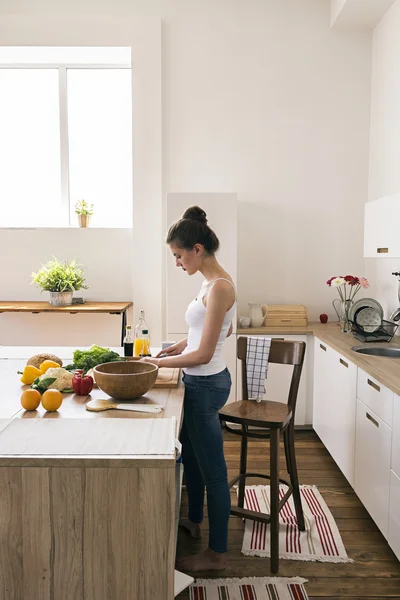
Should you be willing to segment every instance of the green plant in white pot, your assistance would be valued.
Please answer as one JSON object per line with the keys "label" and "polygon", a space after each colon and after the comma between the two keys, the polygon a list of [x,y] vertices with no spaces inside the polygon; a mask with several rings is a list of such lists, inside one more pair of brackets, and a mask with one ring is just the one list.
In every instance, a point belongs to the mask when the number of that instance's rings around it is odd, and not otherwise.
{"label": "green plant in white pot", "polygon": [[91,216],[92,216],[94,211],[93,208],[93,204],[90,205],[83,199],[76,202],[75,207],[75,212],[78,216],[79,226],[85,228],[89,226]]}
{"label": "green plant in white pot", "polygon": [[68,306],[72,304],[72,300],[73,292],[82,289],[87,289],[83,271],[77,263],[75,259],[69,263],[66,261],[60,261],[54,257],[47,264],[43,265],[41,269],[36,273],[32,273],[32,282],[38,285],[42,290],[50,292],[50,304],[57,306]]}

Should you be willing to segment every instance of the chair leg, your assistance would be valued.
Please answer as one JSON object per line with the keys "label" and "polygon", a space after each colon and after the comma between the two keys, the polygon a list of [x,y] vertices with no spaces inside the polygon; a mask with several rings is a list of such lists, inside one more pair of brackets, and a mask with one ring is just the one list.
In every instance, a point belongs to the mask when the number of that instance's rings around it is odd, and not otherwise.
{"label": "chair leg", "polygon": [[270,548],[271,558],[271,572],[274,574],[278,573],[279,567],[279,453],[280,433],[280,429],[271,429],[270,432],[270,512],[271,520],[270,524],[271,532]]}
{"label": "chair leg", "polygon": [[305,524],[298,478],[294,441],[294,428],[291,424],[286,430],[284,434],[284,442],[287,466],[290,477],[291,483],[293,487],[293,497],[297,521],[300,531],[305,531]]}
{"label": "chair leg", "polygon": [[[247,456],[248,440],[246,436],[246,426],[242,424],[242,438],[241,442],[240,465],[240,474],[242,475],[246,473],[247,463]],[[244,508],[245,486],[245,477],[239,480],[238,503],[238,507]]]}

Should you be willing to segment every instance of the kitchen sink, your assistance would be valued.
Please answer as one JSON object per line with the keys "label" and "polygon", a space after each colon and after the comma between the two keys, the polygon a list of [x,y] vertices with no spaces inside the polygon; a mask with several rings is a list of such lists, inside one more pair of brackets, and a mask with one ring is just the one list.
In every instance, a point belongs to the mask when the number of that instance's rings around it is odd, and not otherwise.
{"label": "kitchen sink", "polygon": [[400,358],[400,347],[387,347],[373,346],[369,347],[365,346],[356,346],[351,349],[357,353],[374,356],[379,356],[395,358]]}

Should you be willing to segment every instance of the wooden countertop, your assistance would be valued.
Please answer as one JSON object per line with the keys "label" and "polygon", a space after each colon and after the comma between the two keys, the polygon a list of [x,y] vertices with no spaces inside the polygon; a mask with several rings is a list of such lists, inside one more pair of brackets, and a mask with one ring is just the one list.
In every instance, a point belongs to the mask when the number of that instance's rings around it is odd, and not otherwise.
{"label": "wooden countertop", "polygon": [[0,301],[0,312],[32,312],[30,313],[53,312],[80,313],[117,313],[124,312],[134,304],[131,302],[86,302],[83,304],[75,304],[68,306],[52,306],[49,302],[23,301]]}
{"label": "wooden countertop", "polygon": [[[160,454],[159,437],[161,430],[165,431],[164,426],[154,425],[157,420],[175,420],[175,437],[178,437],[183,413],[183,386],[171,389],[160,388],[151,390],[135,402],[141,404],[156,404],[165,407],[161,413],[137,413],[129,411],[112,410],[96,413],[87,411],[84,406],[89,400],[108,397],[102,391],[96,388],[87,396],[78,396],[74,394],[64,394],[62,406],[57,412],[48,413],[40,406],[37,411],[26,411],[21,408],[20,399],[22,391],[28,387],[21,384],[17,372],[25,366],[27,358],[39,350],[53,352],[54,348],[34,348],[32,353],[23,358],[4,358],[7,351],[3,348],[3,357],[0,361],[0,379],[2,383],[0,395],[0,466],[21,464],[43,466],[57,466],[62,461],[64,466],[106,466],[133,466],[135,460],[139,466],[145,461],[147,467],[162,463],[166,466],[175,467],[175,453],[168,456]],[[15,437],[26,438],[26,443],[11,452],[4,452],[2,440],[11,434],[11,429]],[[54,442],[51,446],[55,451],[40,454],[44,447],[39,437],[44,435],[53,437]],[[74,430],[76,424],[76,442],[73,454],[68,454],[69,440]],[[57,435],[66,436],[65,454],[60,456],[60,445]],[[88,445],[84,439],[94,435],[99,441],[98,446]],[[109,446],[99,443],[107,433],[111,436]],[[32,445],[29,436],[30,431],[38,437],[36,446]],[[62,358],[72,355],[70,349],[64,349]],[[54,422],[55,428],[48,423],[37,426],[36,421]],[[119,434],[127,440],[125,445],[116,439]],[[126,425],[128,419],[133,420],[131,431]],[[129,437],[140,437],[133,446]],[[108,429],[104,420],[112,423]],[[140,451],[140,455],[135,453],[135,449]],[[119,429],[117,423],[122,424]]]}
{"label": "wooden countertop", "polygon": [[[237,335],[274,335],[278,334],[287,335],[312,335],[325,342],[334,349],[398,395],[400,395],[400,358],[393,358],[363,355],[352,351],[352,347],[377,345],[380,347],[400,347],[400,343],[394,342],[375,342],[377,343],[362,342],[355,337],[351,332],[347,333],[341,333],[338,323],[332,323],[322,324],[319,322],[313,322],[304,327],[277,327],[243,328],[237,330]],[[395,336],[394,340],[400,339]]]}

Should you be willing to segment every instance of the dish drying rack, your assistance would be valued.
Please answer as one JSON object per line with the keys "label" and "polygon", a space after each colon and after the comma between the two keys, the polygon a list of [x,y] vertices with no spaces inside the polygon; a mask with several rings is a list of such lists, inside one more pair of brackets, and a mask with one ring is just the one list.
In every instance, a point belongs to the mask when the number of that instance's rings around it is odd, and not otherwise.
{"label": "dish drying rack", "polygon": [[382,320],[381,324],[376,330],[372,332],[368,332],[364,330],[362,326],[358,325],[355,321],[349,320],[351,324],[353,335],[358,339],[364,342],[376,342],[380,341],[385,342],[390,342],[398,327],[398,324],[390,321]]}

